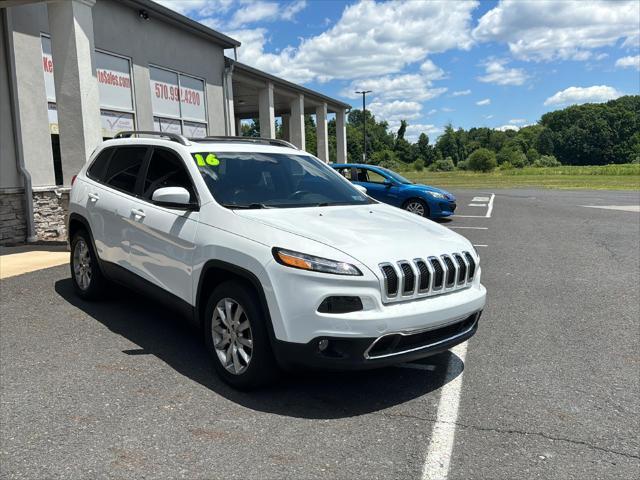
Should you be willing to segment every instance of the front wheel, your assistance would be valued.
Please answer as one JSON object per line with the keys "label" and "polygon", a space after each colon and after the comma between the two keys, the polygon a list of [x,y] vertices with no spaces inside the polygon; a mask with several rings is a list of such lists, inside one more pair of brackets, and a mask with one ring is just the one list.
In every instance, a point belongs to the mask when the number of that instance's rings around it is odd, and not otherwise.
{"label": "front wheel", "polygon": [[228,281],[218,286],[210,296],[206,306],[204,327],[206,345],[213,359],[214,367],[220,377],[226,382],[237,388],[244,389],[256,388],[274,380],[277,374],[277,366],[271,349],[265,317],[254,290],[237,281]]}
{"label": "front wheel", "polygon": [[428,205],[423,200],[419,199],[411,199],[406,202],[403,208],[409,212],[416,214],[423,217],[428,218],[430,213]]}
{"label": "front wheel", "polygon": [[70,268],[73,283],[76,294],[84,299],[96,299],[100,297],[104,291],[104,285],[106,281],[102,274],[98,265],[97,257],[93,248],[90,235],[84,230],[80,230],[74,234],[71,243]]}

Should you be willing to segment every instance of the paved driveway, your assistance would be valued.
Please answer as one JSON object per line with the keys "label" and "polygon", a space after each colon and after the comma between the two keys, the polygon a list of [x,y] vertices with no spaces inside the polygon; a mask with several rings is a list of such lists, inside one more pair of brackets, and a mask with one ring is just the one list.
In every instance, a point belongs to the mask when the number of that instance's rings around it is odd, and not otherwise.
{"label": "paved driveway", "polygon": [[238,393],[216,380],[201,341],[171,313],[132,292],[114,287],[107,302],[87,303],[74,297],[66,266],[55,267],[5,279],[0,282],[0,477],[5,478],[93,478],[116,477],[173,478],[454,478],[636,478],[640,472],[640,387],[639,383],[640,343],[640,215],[631,209],[588,208],[582,205],[616,207],[640,204],[640,194],[631,192],[459,191],[459,216],[445,224],[472,240],[482,257],[483,281],[491,295],[477,335],[463,346],[414,364],[361,373],[337,374],[299,373],[270,388],[251,393]]}

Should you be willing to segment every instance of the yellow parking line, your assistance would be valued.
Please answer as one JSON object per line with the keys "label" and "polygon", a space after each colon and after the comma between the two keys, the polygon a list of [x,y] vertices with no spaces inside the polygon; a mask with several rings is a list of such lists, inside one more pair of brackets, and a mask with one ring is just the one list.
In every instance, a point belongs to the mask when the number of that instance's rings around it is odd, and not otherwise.
{"label": "yellow parking line", "polygon": [[43,269],[65,264],[69,262],[69,252],[32,251],[28,252],[18,253],[0,256],[0,279],[3,279]]}

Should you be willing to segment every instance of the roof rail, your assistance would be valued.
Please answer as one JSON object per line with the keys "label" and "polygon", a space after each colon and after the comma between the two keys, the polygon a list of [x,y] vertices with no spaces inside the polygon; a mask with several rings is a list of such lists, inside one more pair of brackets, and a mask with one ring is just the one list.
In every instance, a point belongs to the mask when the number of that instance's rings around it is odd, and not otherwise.
{"label": "roof rail", "polygon": [[241,142],[277,146],[282,146],[300,150],[298,147],[287,141],[280,139],[274,139],[258,137],[238,136],[206,136],[204,137],[188,139],[195,142]]}
{"label": "roof rail", "polygon": [[130,138],[134,136],[140,136],[144,135],[151,136],[164,137],[185,146],[191,145],[187,138],[179,134],[167,132],[147,131],[119,131],[114,137],[115,139],[122,138]]}

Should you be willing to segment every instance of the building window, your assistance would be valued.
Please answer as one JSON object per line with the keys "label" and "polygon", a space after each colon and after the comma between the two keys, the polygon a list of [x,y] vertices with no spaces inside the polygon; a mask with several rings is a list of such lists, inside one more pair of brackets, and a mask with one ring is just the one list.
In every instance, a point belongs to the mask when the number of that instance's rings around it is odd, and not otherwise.
{"label": "building window", "polygon": [[152,106],[154,117],[154,130],[159,131],[183,134],[189,137],[204,137],[207,133],[205,87],[204,80],[188,75],[167,69],[154,66],[149,66]]}
{"label": "building window", "polygon": [[62,171],[62,167],[60,150],[59,131],[54,78],[54,69],[50,36],[45,35],[41,35],[42,63],[43,68],[49,128],[51,136],[51,140],[54,176],[56,185],[63,185],[64,181]]}
{"label": "building window", "polygon": [[101,118],[102,134],[103,138],[112,138],[118,131],[129,130],[135,130],[135,117],[133,105],[133,86],[130,59],[125,57],[103,51],[95,50],[96,74],[98,82]]}

